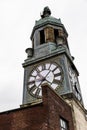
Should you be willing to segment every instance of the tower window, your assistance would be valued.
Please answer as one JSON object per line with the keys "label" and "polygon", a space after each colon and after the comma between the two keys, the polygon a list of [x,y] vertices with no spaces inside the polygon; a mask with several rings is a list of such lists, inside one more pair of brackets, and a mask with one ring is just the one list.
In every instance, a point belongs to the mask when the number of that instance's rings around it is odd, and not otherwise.
{"label": "tower window", "polygon": [[61,130],[69,130],[68,127],[68,122],[62,118],[60,118],[60,126]]}
{"label": "tower window", "polygon": [[41,44],[45,43],[45,39],[44,30],[41,30],[40,33],[40,44]]}
{"label": "tower window", "polygon": [[56,29],[54,29],[54,33],[55,43],[58,43],[58,30]]}

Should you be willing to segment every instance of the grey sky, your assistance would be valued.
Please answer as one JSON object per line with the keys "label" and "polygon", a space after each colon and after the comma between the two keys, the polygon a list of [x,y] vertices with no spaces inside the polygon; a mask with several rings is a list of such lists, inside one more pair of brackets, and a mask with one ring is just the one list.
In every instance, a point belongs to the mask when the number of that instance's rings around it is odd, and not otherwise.
{"label": "grey sky", "polygon": [[26,58],[25,49],[31,46],[30,35],[36,19],[37,21],[40,17],[40,13],[43,9],[45,6],[49,6],[54,17],[61,18],[62,23],[64,24],[67,31],[69,35],[68,40],[69,45],[71,53],[75,58],[74,62],[80,74],[79,79],[85,106],[87,109],[87,91],[86,87],[87,83],[86,76],[87,78],[87,68],[86,70],[87,64],[87,13],[87,0],[36,0],[0,0],[0,111],[4,111],[9,109],[13,109],[19,107],[20,104],[21,106],[22,100],[23,79],[23,71],[22,64]]}

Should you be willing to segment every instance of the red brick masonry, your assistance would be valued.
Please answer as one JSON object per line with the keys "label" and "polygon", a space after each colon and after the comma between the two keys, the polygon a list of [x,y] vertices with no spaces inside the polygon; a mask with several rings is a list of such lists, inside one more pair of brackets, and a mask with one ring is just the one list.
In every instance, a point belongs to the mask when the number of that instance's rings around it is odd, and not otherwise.
{"label": "red brick masonry", "polygon": [[69,125],[69,130],[74,130],[73,123],[72,115],[72,111],[69,105],[60,97],[46,84],[45,83],[42,87],[42,91],[43,97],[42,96],[43,102],[37,104],[32,106],[28,106],[24,108],[21,108],[13,110],[0,113],[0,130],[60,130],[60,117],[61,117],[68,121]]}

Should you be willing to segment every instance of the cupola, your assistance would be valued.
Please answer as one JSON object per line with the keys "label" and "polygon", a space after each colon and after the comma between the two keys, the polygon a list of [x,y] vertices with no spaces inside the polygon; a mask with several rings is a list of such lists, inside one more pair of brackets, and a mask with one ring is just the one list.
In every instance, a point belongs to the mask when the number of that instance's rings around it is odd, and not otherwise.
{"label": "cupola", "polygon": [[60,19],[55,18],[51,16],[51,12],[48,6],[46,7],[45,7],[41,15],[41,19],[35,22],[35,25],[32,32],[31,37],[32,45],[34,49],[38,46],[42,44],[45,44],[50,42],[51,43],[56,43],[56,45],[62,44],[67,45],[68,48],[68,46],[67,39],[68,35],[66,30],[63,24],[62,24]]}

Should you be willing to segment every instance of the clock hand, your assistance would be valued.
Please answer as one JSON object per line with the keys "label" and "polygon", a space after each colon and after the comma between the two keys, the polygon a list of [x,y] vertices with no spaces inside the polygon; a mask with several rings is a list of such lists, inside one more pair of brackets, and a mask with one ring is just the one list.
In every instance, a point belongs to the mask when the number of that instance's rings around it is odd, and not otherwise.
{"label": "clock hand", "polygon": [[50,71],[46,74],[45,78],[48,76],[51,71]]}
{"label": "clock hand", "polygon": [[36,79],[28,82],[28,84],[34,83],[37,82],[44,81],[45,79],[45,77],[37,79]]}
{"label": "clock hand", "polygon": [[40,73],[37,73],[37,74],[39,77],[44,78]]}
{"label": "clock hand", "polygon": [[49,71],[43,79],[41,83],[45,80],[51,84],[51,83],[47,78],[47,77],[50,73],[52,71]]}

